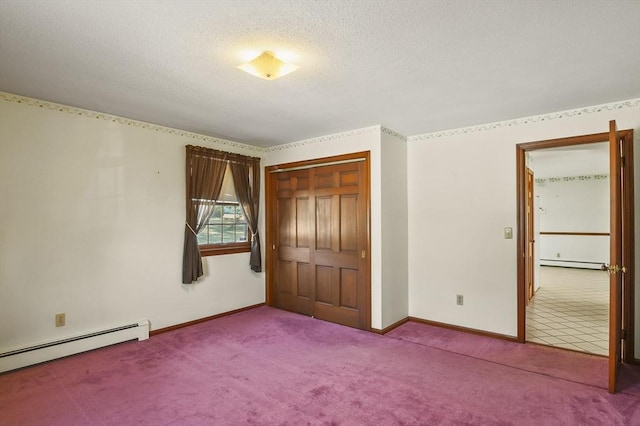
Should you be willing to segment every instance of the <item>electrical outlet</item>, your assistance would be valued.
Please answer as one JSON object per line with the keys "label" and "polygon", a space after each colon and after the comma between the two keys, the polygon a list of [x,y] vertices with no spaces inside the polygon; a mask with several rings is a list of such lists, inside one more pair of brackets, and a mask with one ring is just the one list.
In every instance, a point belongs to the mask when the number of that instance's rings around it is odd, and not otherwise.
{"label": "electrical outlet", "polygon": [[560,258],[561,257],[561,253],[557,253],[557,256],[555,257]]}
{"label": "electrical outlet", "polygon": [[463,305],[463,295],[457,295],[456,297],[456,301],[457,305]]}
{"label": "electrical outlet", "polygon": [[64,313],[59,313],[55,315],[55,323],[56,327],[58,327],[65,326],[66,320],[66,314]]}

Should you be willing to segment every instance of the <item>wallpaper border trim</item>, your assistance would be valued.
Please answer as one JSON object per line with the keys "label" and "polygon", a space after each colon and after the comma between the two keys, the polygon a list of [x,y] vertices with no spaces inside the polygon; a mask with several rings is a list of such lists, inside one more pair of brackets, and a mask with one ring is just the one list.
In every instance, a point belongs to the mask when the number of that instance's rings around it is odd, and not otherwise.
{"label": "wallpaper border trim", "polygon": [[383,126],[381,126],[381,132],[401,140],[407,143],[408,137],[405,136],[399,133],[387,128]]}
{"label": "wallpaper border trim", "polygon": [[416,135],[408,137],[408,142],[416,142],[452,136],[510,127],[574,117],[607,111],[636,107],[640,106],[640,98],[635,98],[627,100],[598,105],[533,116],[472,126]]}
{"label": "wallpaper border trim", "polygon": [[187,138],[198,141],[212,143],[219,145],[236,148],[241,150],[264,153],[265,149],[263,148],[223,139],[168,127],[118,116],[65,105],[9,93],[5,92],[0,92],[0,100],[7,102],[11,102],[80,116],[88,118],[112,122],[120,124],[174,135]]}
{"label": "wallpaper border trim", "polygon": [[338,140],[347,137],[376,132],[381,132],[382,127],[379,125],[372,126],[344,132],[336,133],[318,137],[306,139],[276,146],[265,148],[265,152],[275,152],[313,144]]}
{"label": "wallpaper border trim", "polygon": [[556,177],[536,178],[534,179],[536,184],[545,184],[548,182],[552,183],[563,182],[578,181],[601,180],[605,180],[609,179],[609,174],[593,174],[591,175],[565,176]]}
{"label": "wallpaper border trim", "polygon": [[407,142],[418,142],[452,136],[523,125],[579,116],[605,111],[609,111],[640,106],[640,98],[636,98],[627,100],[539,115],[466,127],[421,134],[407,137],[386,127],[379,125],[372,126],[306,139],[269,147],[260,147],[200,134],[141,121],[37,99],[0,91],[0,101],[12,102],[87,117],[160,132],[200,141],[207,142],[253,152],[263,153],[276,152],[313,144],[337,140],[347,137],[376,132],[387,134]]}

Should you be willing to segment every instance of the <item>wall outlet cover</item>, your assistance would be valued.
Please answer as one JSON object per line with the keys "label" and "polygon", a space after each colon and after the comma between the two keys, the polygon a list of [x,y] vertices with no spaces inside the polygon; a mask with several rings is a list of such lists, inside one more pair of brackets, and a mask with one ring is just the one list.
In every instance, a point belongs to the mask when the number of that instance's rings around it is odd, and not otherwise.
{"label": "wall outlet cover", "polygon": [[66,317],[65,313],[57,313],[55,317],[55,326],[58,327],[65,326],[66,322]]}

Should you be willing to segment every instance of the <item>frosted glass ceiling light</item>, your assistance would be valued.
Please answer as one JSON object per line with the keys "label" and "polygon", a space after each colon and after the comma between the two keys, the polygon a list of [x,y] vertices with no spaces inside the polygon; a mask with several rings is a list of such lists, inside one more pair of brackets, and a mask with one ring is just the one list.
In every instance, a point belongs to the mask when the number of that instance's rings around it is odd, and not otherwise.
{"label": "frosted glass ceiling light", "polygon": [[285,75],[297,70],[299,66],[284,62],[279,59],[271,51],[266,51],[252,60],[237,67],[242,70],[257,77],[269,80],[274,80]]}

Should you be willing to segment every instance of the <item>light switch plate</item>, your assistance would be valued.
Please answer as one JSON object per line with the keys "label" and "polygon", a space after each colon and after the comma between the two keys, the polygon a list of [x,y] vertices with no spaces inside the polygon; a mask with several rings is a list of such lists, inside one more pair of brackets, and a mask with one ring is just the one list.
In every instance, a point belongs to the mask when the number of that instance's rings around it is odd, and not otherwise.
{"label": "light switch plate", "polygon": [[513,237],[513,230],[511,227],[508,227],[504,228],[504,238],[507,239],[512,239]]}

